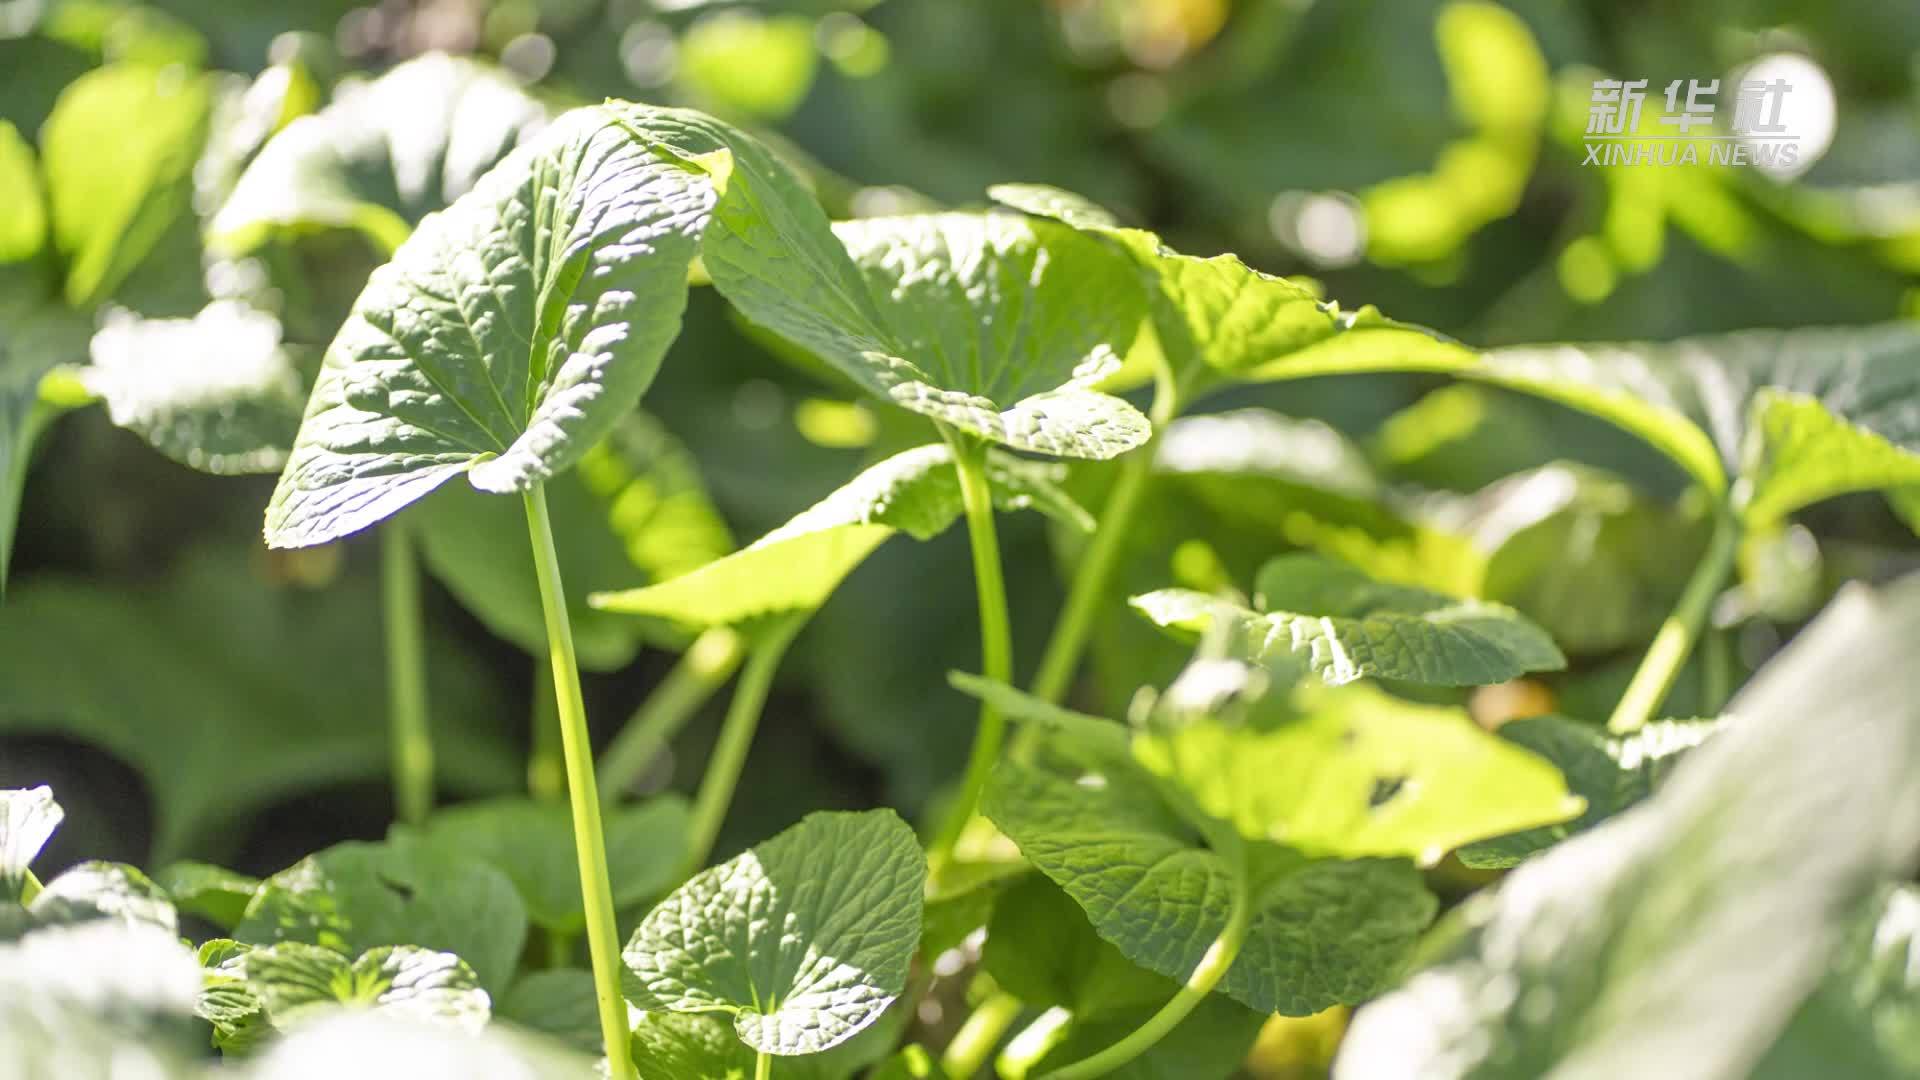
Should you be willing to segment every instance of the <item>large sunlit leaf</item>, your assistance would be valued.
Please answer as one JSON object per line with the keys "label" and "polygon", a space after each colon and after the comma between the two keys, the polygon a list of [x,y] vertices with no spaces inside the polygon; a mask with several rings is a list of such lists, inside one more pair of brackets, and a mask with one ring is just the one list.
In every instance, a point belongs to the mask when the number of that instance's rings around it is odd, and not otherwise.
{"label": "large sunlit leaf", "polygon": [[293,942],[246,951],[240,962],[248,990],[259,1000],[270,1023],[284,1029],[341,1007],[367,1009],[477,1033],[488,1022],[491,1002],[470,967],[454,954],[406,946],[374,948],[353,959],[329,948]]}
{"label": "large sunlit leaf", "polygon": [[1150,307],[1158,340],[1176,377],[1189,386],[1201,374],[1231,374],[1285,355],[1345,330],[1354,321],[1298,283],[1253,270],[1232,253],[1206,259],[1177,253],[1149,231],[1120,227],[1109,213],[1079,196],[1043,185],[1001,184],[988,191],[995,200],[1028,213],[1050,218],[1109,240],[1135,263],[1149,285]]}
{"label": "large sunlit leaf", "polygon": [[1850,918],[1884,880],[1911,874],[1920,855],[1920,670],[1912,663],[1911,643],[1920,632],[1920,581],[1909,580],[1877,594],[1858,587],[1847,591],[1733,700],[1728,728],[1685,758],[1651,800],[1521,866],[1462,909],[1436,962],[1396,992],[1360,1011],[1337,1065],[1338,1076],[1496,1077],[1661,1075],[1682,1061],[1692,1077],[1744,1077],[1822,976]]}
{"label": "large sunlit leaf", "polygon": [[[731,624],[764,615],[812,610],[824,603],[847,575],[896,531],[924,541],[948,529],[964,510],[950,447],[935,443],[900,453],[872,466],[838,490],[745,549],[660,584],[591,598],[592,605],[604,611],[651,615],[697,625]],[[1057,485],[1064,479],[1063,467],[1024,460],[994,452],[987,457],[988,479],[996,505],[1003,510],[1035,508],[1090,530],[1091,520]]]}
{"label": "large sunlit leaf", "polygon": [[[638,413],[628,416],[571,470],[548,483],[547,495],[577,653],[583,668],[612,671],[628,664],[645,641],[674,638],[671,630],[593,608],[586,599],[593,593],[678,577],[734,550],[731,533],[707,494],[695,461],[679,442],[654,420]],[[493,631],[534,655],[545,655],[546,627],[523,509],[516,501],[492,498],[456,484],[422,502],[413,521],[428,568]]]}
{"label": "large sunlit leaf", "polygon": [[1260,571],[1255,600],[1258,611],[1193,590],[1165,589],[1133,598],[1133,606],[1157,625],[1197,636],[1221,618],[1230,619],[1233,654],[1250,662],[1291,655],[1306,661],[1330,686],[1369,676],[1448,686],[1496,684],[1529,672],[1564,668],[1565,660],[1546,632],[1505,606],[1447,596],[1420,588],[1376,581],[1360,570],[1324,557],[1302,554],[1273,559]]}
{"label": "large sunlit leaf", "polygon": [[[577,935],[585,930],[584,915],[570,814],[564,804],[526,799],[505,799],[465,804],[436,813],[418,832],[426,843],[489,863],[509,876],[523,901],[531,921],[550,931]],[[614,904],[623,908],[661,894],[672,883],[686,846],[687,808],[677,797],[663,797],[646,803],[620,806],[605,813],[604,829]]]}
{"label": "large sunlit leaf", "polygon": [[1140,285],[1130,265],[1094,239],[1056,224],[1003,213],[954,213],[853,220],[833,226],[859,268],[877,320],[878,342],[856,342],[823,354],[863,387],[902,406],[999,444],[1050,455],[1103,460],[1146,442],[1151,426],[1133,406],[1092,388],[1117,370],[1141,319]]}
{"label": "large sunlit leaf", "polygon": [[[1020,847],[1022,854],[1082,906],[1097,932],[1141,968],[1184,981],[1226,925],[1237,870],[1164,795],[1153,776],[1132,759],[1123,740],[1087,739],[1052,734],[1042,739],[1032,762],[1004,761],[996,768],[983,804],[983,812]],[[1312,860],[1272,844],[1248,844],[1252,920],[1247,942],[1219,988],[1256,1011],[1307,1015],[1339,1003],[1357,1003],[1379,992],[1403,964],[1437,906],[1410,862],[1401,859]]]}
{"label": "large sunlit leaf", "polygon": [[64,817],[64,810],[54,801],[50,787],[42,786],[34,788],[0,791],[0,900],[11,900],[19,897],[31,864]]}
{"label": "large sunlit leaf", "polygon": [[[0,616],[0,734],[72,737],[104,750],[138,771],[154,799],[153,854],[162,865],[281,799],[346,782],[382,778],[391,770],[384,660],[378,633],[379,600],[370,580],[350,579],[317,593],[259,581],[247,557],[202,549],[160,580],[143,584],[86,582],[62,575],[43,575],[13,593]],[[523,783],[522,755],[503,729],[507,719],[523,723],[519,702],[502,712],[502,690],[489,673],[442,635],[430,639],[428,670],[440,780],[456,790],[500,791]]]}
{"label": "large sunlit leaf", "polygon": [[1690,425],[1716,449],[1714,465],[1673,456],[1711,488],[1715,470],[1740,482],[1735,490],[1739,510],[1750,523],[1762,527],[1818,500],[1849,492],[1890,488],[1920,482],[1920,329],[1920,324],[1899,323],[1882,326],[1745,332],[1658,344],[1585,345],[1497,350],[1487,355],[1488,365],[1544,383],[1579,383],[1608,398],[1638,401],[1643,416],[1615,418],[1633,431]]}
{"label": "large sunlit leaf", "polygon": [[[573,465],[616,426],[651,382],[685,308],[689,267],[699,255],[734,302],[758,318],[830,319],[835,314],[820,291],[853,275],[845,253],[833,240],[821,212],[790,172],[748,137],[697,113],[611,103],[570,111],[493,168],[447,210],[429,217],[373,276],[329,350],[298,439],[267,515],[267,539],[275,547],[322,543],[374,523],[464,472],[479,490],[498,494],[524,491]],[[817,253],[830,260],[823,271],[810,259]]]}
{"label": "large sunlit leaf", "polygon": [[503,990],[515,972],[527,930],[527,911],[508,876],[479,859],[407,839],[380,844],[347,842],[308,857],[261,883],[233,935],[238,941],[263,946],[289,942],[320,946],[351,956],[382,946],[405,945],[452,953],[471,965],[483,986]]}
{"label": "large sunlit leaf", "polygon": [[202,148],[211,100],[211,79],[178,66],[161,67],[127,62],[95,69],[66,86],[41,132],[42,164],[50,203],[52,243],[64,267],[64,297],[69,306],[84,309],[108,297],[191,204],[193,166]]}
{"label": "large sunlit leaf", "polygon": [[219,474],[274,472],[283,465],[304,408],[304,385],[297,367],[281,346],[281,327],[275,316],[232,301],[216,301],[191,319],[145,319],[126,311],[111,312],[90,343],[92,364],[78,373],[85,388],[103,400],[114,423],[135,432],[167,457],[203,471]]}
{"label": "large sunlit leaf", "polygon": [[435,53],[409,60],[371,81],[345,83],[321,112],[297,118],[272,137],[246,168],[208,227],[213,240],[228,252],[243,252],[258,246],[271,230],[320,227],[357,228],[391,251],[424,216],[468,192],[485,171],[544,126],[548,113],[510,74],[474,60]]}
{"label": "large sunlit leaf", "polygon": [[818,813],[724,864],[701,872],[656,907],[635,931],[623,955],[634,976],[627,993],[642,1009],[729,1013],[740,1040],[757,1051],[780,1055],[814,1054],[844,1042],[875,1021],[904,990],[909,964],[919,940],[926,862],[911,829],[889,810],[860,813]]}

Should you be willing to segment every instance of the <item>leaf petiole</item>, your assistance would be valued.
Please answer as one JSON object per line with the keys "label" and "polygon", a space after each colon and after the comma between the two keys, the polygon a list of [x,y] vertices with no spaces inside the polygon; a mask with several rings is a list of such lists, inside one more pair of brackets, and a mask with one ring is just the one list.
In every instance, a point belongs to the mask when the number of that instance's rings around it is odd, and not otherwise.
{"label": "leaf petiole", "polygon": [[42,891],[42,884],[30,869],[23,869],[24,878],[21,892],[19,898],[19,903],[23,906],[30,904],[35,897]]}
{"label": "leaf petiole", "polygon": [[565,770],[560,742],[556,699],[551,664],[536,662],[531,710],[530,749],[527,766],[527,781],[530,794],[540,801],[557,801],[565,797],[566,789]]}
{"label": "leaf petiole", "polygon": [[430,813],[434,799],[434,751],[429,719],[424,641],[420,603],[419,569],[410,533],[402,521],[389,521],[380,533],[381,571],[393,778],[397,818],[405,824],[420,824]]}
{"label": "leaf petiole", "polygon": [[689,830],[688,853],[680,877],[684,880],[705,865],[723,823],[773,681],[773,677],[789,644],[804,624],[809,613],[795,613],[782,616],[761,632],[751,647],[696,798]]}
{"label": "leaf petiole", "polygon": [[942,1074],[955,1080],[967,1080],[981,1069],[1007,1029],[1020,1015],[1024,1004],[1016,997],[1001,990],[990,996],[973,1011],[953,1037],[940,1059]]}
{"label": "leaf petiole", "polygon": [[741,635],[727,626],[706,629],[686,650],[672,669],[641,705],[599,759],[598,771],[606,804],[612,805],[639,783],[667,744],[739,667],[746,651]]}
{"label": "leaf petiole", "polygon": [[1707,622],[1712,606],[1732,572],[1741,532],[1740,525],[1732,512],[1721,511],[1707,552],[1694,572],[1674,610],[1663,623],[1609,720],[1608,730],[1615,734],[1629,734],[1643,727],[1665,700]]}
{"label": "leaf petiole", "polygon": [[[950,435],[972,552],[982,638],[982,671],[985,678],[1008,684],[1012,679],[1012,648],[1010,623],[990,489],[985,464],[986,445],[968,436]],[[976,809],[1004,740],[1006,720],[999,708],[983,700],[960,794],[927,851],[931,871],[936,877],[951,858],[954,847]]]}
{"label": "leaf petiole", "polygon": [[756,1056],[755,1073],[755,1080],[770,1080],[772,1073],[772,1055],[764,1051],[759,1051]]}
{"label": "leaf petiole", "polygon": [[549,641],[558,715],[599,1018],[613,1080],[629,1080],[633,1075],[626,1006],[620,986],[620,948],[588,727],[570,624],[567,616],[558,558],[543,487],[536,485],[524,495],[535,567]]}
{"label": "leaf petiole", "polygon": [[1091,1080],[1119,1069],[1150,1049],[1176,1027],[1208,996],[1234,963],[1248,935],[1252,915],[1251,890],[1248,872],[1242,867],[1235,873],[1235,889],[1226,926],[1209,946],[1183,986],[1172,999],[1136,1030],[1098,1053],[1045,1075],[1041,1080]]}

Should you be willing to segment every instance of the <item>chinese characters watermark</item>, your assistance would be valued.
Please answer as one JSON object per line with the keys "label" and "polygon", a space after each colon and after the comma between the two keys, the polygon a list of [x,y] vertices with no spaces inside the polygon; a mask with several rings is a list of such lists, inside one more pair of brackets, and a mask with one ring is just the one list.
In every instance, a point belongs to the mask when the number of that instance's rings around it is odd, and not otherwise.
{"label": "chinese characters watermark", "polygon": [[1664,111],[1654,117],[1653,131],[1641,131],[1642,107],[1649,89],[1649,80],[1600,79],[1593,84],[1585,136],[1585,165],[1685,165],[1702,163],[1737,166],[1748,165],[1769,169],[1792,169],[1801,159],[1800,139],[1783,120],[1783,111],[1793,83],[1784,78],[1742,80],[1730,88],[1732,111],[1725,133],[1716,133],[1713,126],[1722,91],[1721,80],[1672,80],[1664,88]]}

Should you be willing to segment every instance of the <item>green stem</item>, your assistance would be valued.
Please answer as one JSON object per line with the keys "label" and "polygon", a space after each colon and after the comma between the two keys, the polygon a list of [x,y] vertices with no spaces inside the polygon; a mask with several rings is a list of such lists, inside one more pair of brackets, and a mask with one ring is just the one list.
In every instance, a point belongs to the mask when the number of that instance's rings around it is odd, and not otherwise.
{"label": "green stem", "polygon": [[[987,679],[1009,684],[1013,679],[1011,630],[990,488],[985,469],[985,445],[961,435],[952,440],[972,553],[982,641],[982,672]],[[999,756],[1005,733],[1005,717],[992,705],[983,703],[959,796],[929,848],[929,864],[936,877],[950,859],[963,830],[977,808],[992,769]]]}
{"label": "green stem", "polygon": [[24,906],[31,903],[36,896],[42,891],[42,884],[30,869],[25,869],[24,874],[24,880],[19,899],[20,904]]}
{"label": "green stem", "polygon": [[770,1080],[772,1073],[772,1056],[763,1050],[757,1053],[755,1069],[755,1080]]}
{"label": "green stem", "polygon": [[530,750],[527,766],[527,780],[529,792],[535,799],[545,802],[557,802],[566,796],[566,780],[563,753],[560,743],[557,697],[550,664],[535,663],[534,690],[531,705],[531,729]]}
{"label": "green stem", "polygon": [[1150,418],[1154,431],[1152,439],[1120,460],[1115,482],[1102,509],[1097,529],[1077,565],[1066,601],[1050,637],[1032,685],[1033,695],[1057,705],[1067,693],[1104,600],[1122,550],[1146,492],[1161,431],[1178,412],[1179,394],[1163,363],[1156,369],[1156,389]]}
{"label": "green stem", "polygon": [[620,948],[586,714],[571,629],[566,610],[557,553],[543,488],[537,485],[525,493],[525,506],[549,644],[590,955],[603,1038],[613,1080],[629,1080],[633,1077],[626,1006],[620,988]]}
{"label": "green stem", "polygon": [[940,1061],[943,1075],[953,1080],[968,1080],[982,1068],[1006,1031],[1022,1012],[1023,1004],[1018,998],[1002,991],[993,994],[972,1012],[948,1045]]}
{"label": "green stem", "polygon": [[691,644],[662,682],[653,690],[599,759],[598,771],[606,804],[611,805],[640,783],[662,751],[687,722],[737,670],[746,651],[740,634],[726,626],[708,629]]}
{"label": "green stem", "polygon": [[752,645],[697,794],[689,828],[689,846],[681,878],[687,878],[706,864],[730,805],[776,671],[788,645],[806,620],[806,613],[785,615],[766,628]]}
{"label": "green stem", "polygon": [[1042,1080],[1092,1080],[1122,1067],[1148,1050],[1169,1033],[1207,997],[1231,967],[1245,941],[1249,929],[1252,909],[1248,876],[1244,871],[1236,875],[1235,891],[1227,924],[1221,933],[1210,945],[1180,991],[1144,1024],[1125,1037],[1092,1056],[1047,1074]]}
{"label": "green stem", "polygon": [[434,799],[434,753],[429,717],[418,564],[414,555],[411,535],[402,521],[391,521],[381,532],[381,569],[393,778],[397,816],[402,823],[419,824],[429,815]]}
{"label": "green stem", "polygon": [[1644,727],[1664,701],[1706,623],[1713,603],[1732,573],[1740,535],[1738,522],[1730,512],[1722,511],[1708,549],[1674,609],[1661,626],[1633,678],[1609,720],[1608,729],[1615,734],[1627,734]]}
{"label": "green stem", "polygon": [[550,929],[545,932],[546,944],[546,964],[549,969],[561,969],[571,967],[574,961],[576,937],[573,933]]}

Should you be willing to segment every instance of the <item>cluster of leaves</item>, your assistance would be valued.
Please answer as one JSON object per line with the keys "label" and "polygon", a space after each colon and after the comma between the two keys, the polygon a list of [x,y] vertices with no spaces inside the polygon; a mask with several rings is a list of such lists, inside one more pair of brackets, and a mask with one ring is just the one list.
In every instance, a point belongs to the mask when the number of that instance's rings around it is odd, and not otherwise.
{"label": "cluster of leaves", "polygon": [[[1910,322],[1480,350],[1226,255],[1195,257],[1074,192],[982,174],[947,210],[896,193],[844,221],[836,178],[710,112],[531,90],[511,70],[435,52],[336,83],[323,50],[295,37],[252,79],[203,71],[206,48],[184,23],[73,3],[9,46],[81,53],[86,68],[36,115],[1,120],[0,399],[0,584],[33,449],[55,418],[91,404],[165,458],[203,474],[278,474],[255,502],[282,574],[326,587],[260,589],[228,547],[208,546],[137,588],[34,573],[0,608],[0,734],[74,736],[133,765],[153,792],[152,866],[86,861],[42,883],[30,868],[64,816],[46,786],[0,792],[0,1055],[32,1076],[497,1076],[846,1077],[1225,1076],[1316,1024],[1336,1041],[1286,1062],[1345,1076],[1736,1075],[1905,1075],[1920,1066],[1914,950],[1920,746],[1917,585],[1850,586],[1778,657],[1734,646],[1802,621],[1835,590],[1815,563],[1850,539],[1816,513],[1847,495],[1889,533],[1920,522],[1920,329]],[[1432,27],[1459,127],[1430,170],[1327,181],[1360,188],[1372,262],[1448,284],[1478,235],[1520,210],[1530,171],[1556,153],[1559,99],[1525,19],[1471,0],[1443,5]],[[925,741],[920,834],[892,810],[819,811],[710,866],[784,652],[814,619],[816,693],[879,713],[866,746]],[[849,79],[879,78],[885,40],[856,17],[722,12],[678,27],[680,98],[735,119],[772,120],[798,109],[823,54]],[[392,767],[400,818],[382,840],[336,843],[261,878],[187,860],[286,797]],[[1138,94],[1167,87],[1135,70],[1113,84],[1132,136],[1221,208],[1248,203],[1231,129],[1262,90],[1229,63],[1142,130]],[[497,672],[424,624],[414,561],[490,636],[539,667],[526,797]],[[1649,274],[1627,206],[1648,198],[1706,245],[1736,179],[1691,174],[1658,190],[1609,179],[1606,265]],[[578,671],[628,671],[644,650],[680,658],[594,772]],[[693,712],[744,663],[693,803],[657,791],[658,765]],[[1368,440],[1266,407],[1332,384],[1341,398],[1418,387]],[[1020,606],[1051,607],[1016,577],[1048,545],[1068,588],[1029,691],[1016,686]],[[811,395],[791,426],[815,449],[859,446],[817,468],[740,419],[785,384]],[[377,528],[383,553],[380,598],[314,553]],[[1152,33],[1106,12],[1061,16],[1152,69]],[[974,577],[947,618],[939,538],[964,520]],[[1269,16],[1246,40],[1325,40],[1355,15]],[[933,734],[967,697],[981,708],[964,773]],[[1591,296],[1592,236],[1575,236],[1557,259],[1567,297]],[[1567,435],[1590,421],[1633,449],[1601,469]],[[1001,545],[996,515],[1030,508],[1047,533]],[[1489,308],[1476,341],[1522,341],[1505,303]],[[951,688],[898,676],[917,642]],[[763,351],[782,383],[726,368],[735,350]],[[912,582],[841,588],[898,556]],[[1819,216],[1787,195],[1766,211],[1805,233]],[[1423,315],[1434,296],[1358,290]],[[1309,102],[1326,119],[1353,113],[1333,88]],[[1180,48],[1219,32],[1189,11]],[[1868,257],[1904,273],[1897,235]],[[546,17],[503,14],[518,43]],[[702,427],[720,387],[732,427]],[[1508,102],[1475,71],[1515,75]],[[475,798],[433,807],[435,781]]]}

